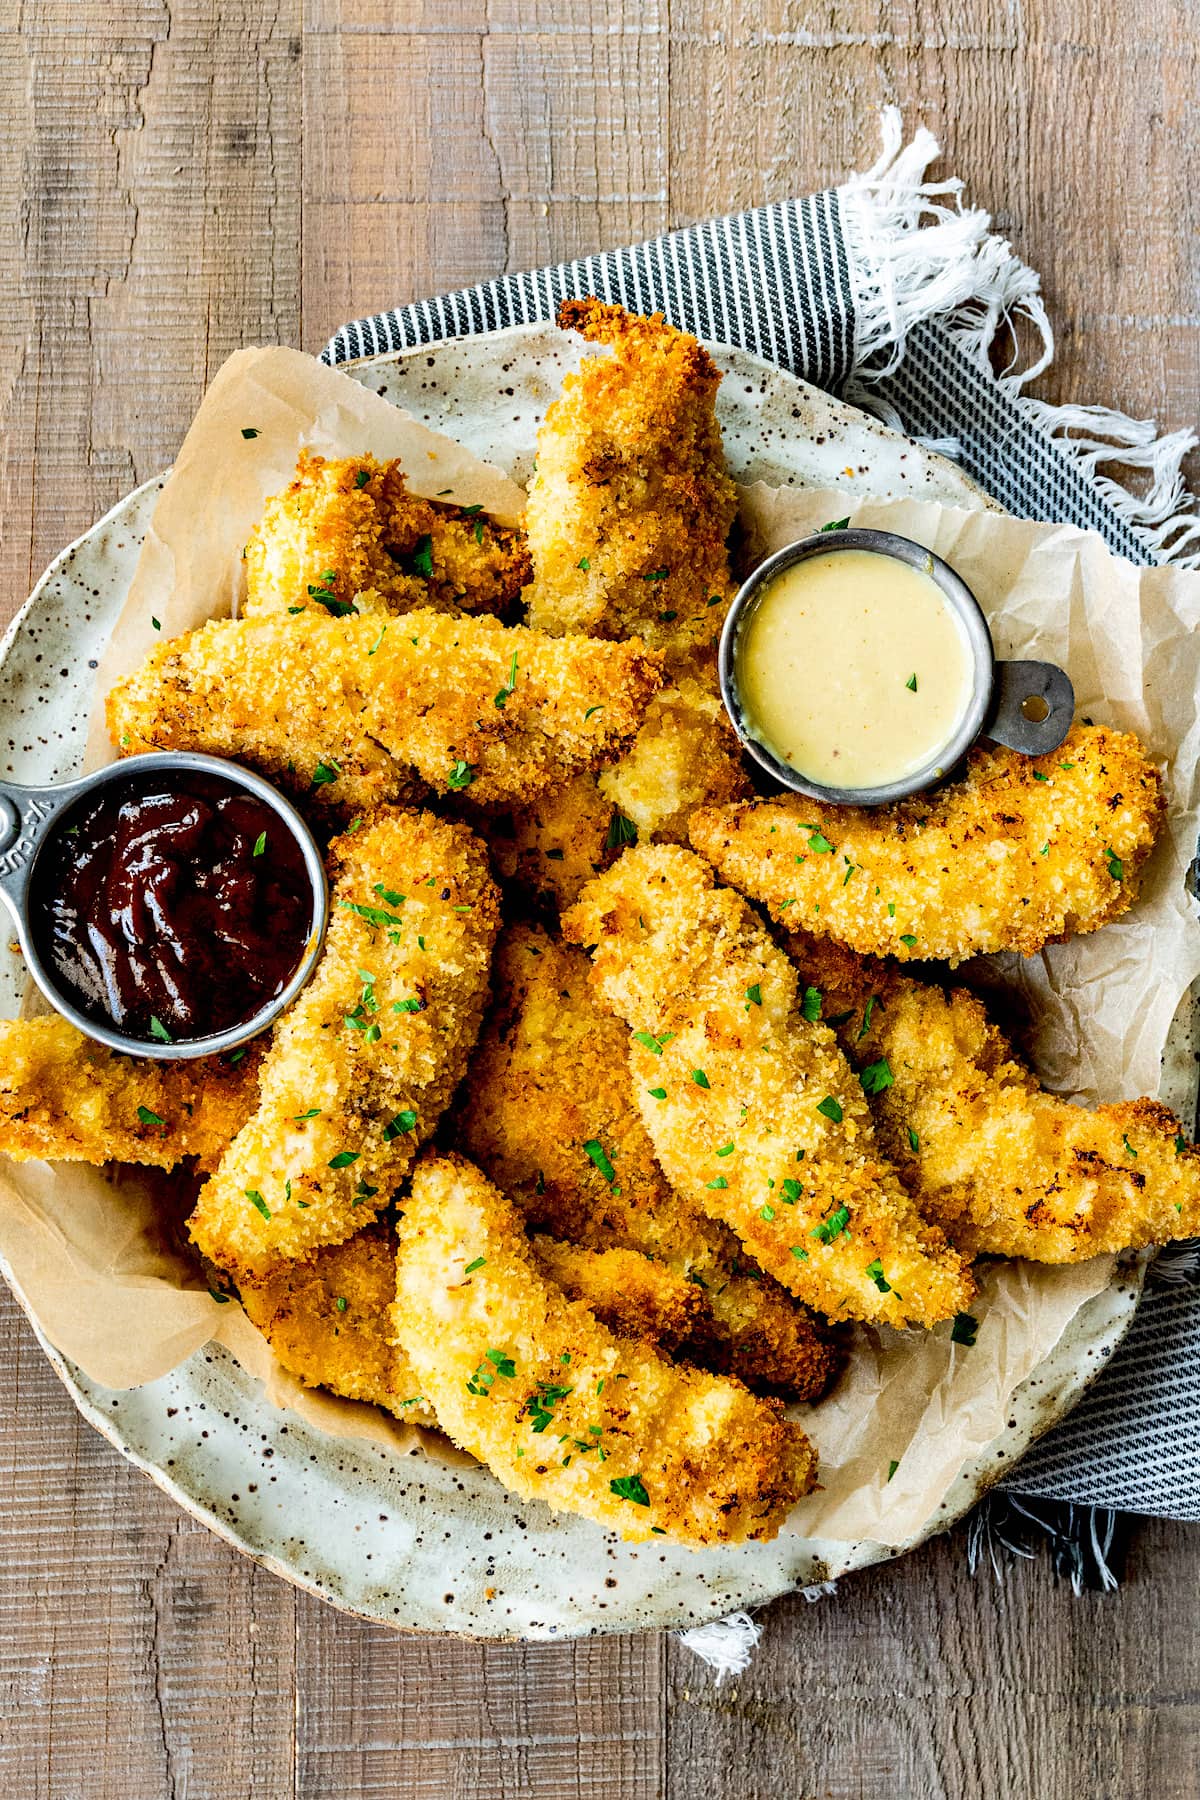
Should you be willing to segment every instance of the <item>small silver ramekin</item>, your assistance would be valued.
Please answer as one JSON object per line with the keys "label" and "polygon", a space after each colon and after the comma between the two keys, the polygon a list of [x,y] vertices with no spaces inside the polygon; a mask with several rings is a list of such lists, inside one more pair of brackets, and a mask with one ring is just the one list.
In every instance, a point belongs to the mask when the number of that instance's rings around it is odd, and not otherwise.
{"label": "small silver ramekin", "polygon": [[[1057,749],[1072,725],[1075,693],[1067,673],[1050,662],[997,660],[987,620],[972,591],[952,567],[917,542],[896,534],[866,528],[822,531],[779,550],[755,569],[734,598],[726,617],[719,648],[719,675],[722,698],[741,743],[755,762],[781,785],[812,798],[838,805],[877,806],[923,791],[948,778],[976,740],[984,736],[1030,757]],[[870,787],[842,788],[813,781],[775,755],[748,722],[738,686],[737,659],[740,637],[770,583],[786,569],[813,556],[864,550],[888,557],[931,576],[963,627],[974,669],[968,704],[951,737],[920,766],[898,780]]]}
{"label": "small silver ramekin", "polygon": [[[226,759],[190,753],[153,752],[121,760],[70,783],[38,788],[0,782],[0,896],[12,918],[28,971],[51,1006],[88,1037],[124,1054],[166,1061],[194,1059],[233,1050],[261,1033],[293,1002],[313,973],[320,954],[329,912],[328,882],[319,848],[299,813],[281,793],[261,777]],[[219,1034],[168,1042],[145,1041],[96,1020],[79,1010],[59,987],[40,956],[30,911],[31,884],[40,858],[66,816],[81,801],[111,785],[154,773],[206,773],[250,793],[271,809],[299,845],[311,885],[312,908],[310,932],[302,960],[284,990],[245,1021]]]}

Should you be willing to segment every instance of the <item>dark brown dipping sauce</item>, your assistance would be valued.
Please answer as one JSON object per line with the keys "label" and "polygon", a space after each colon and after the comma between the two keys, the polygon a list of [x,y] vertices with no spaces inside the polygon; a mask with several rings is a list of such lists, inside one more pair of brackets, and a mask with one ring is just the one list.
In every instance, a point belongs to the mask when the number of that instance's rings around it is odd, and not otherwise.
{"label": "dark brown dipping sauce", "polygon": [[284,990],[302,960],[313,927],[314,895],[300,845],[280,817],[255,796],[208,773],[155,771],[103,789],[66,815],[38,859],[29,908],[37,949],[59,988],[87,1017],[148,1041],[194,1039],[221,1033],[244,1023]]}

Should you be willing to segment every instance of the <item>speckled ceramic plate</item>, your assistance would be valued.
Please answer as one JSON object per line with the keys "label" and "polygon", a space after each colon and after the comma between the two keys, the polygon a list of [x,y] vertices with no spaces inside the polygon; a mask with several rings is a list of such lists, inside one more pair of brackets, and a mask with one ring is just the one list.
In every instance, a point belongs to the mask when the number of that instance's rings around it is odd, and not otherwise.
{"label": "speckled ceramic plate", "polygon": [[[259,1386],[220,1348],[198,1353],[168,1376],[131,1392],[110,1392],[90,1380],[42,1338],[43,1347],[82,1414],[189,1512],[264,1566],[337,1605],[397,1627],[492,1637],[545,1638],[696,1623],[902,1552],[870,1543],[821,1542],[784,1535],[772,1544],[696,1553],[663,1545],[627,1546],[579,1519],[556,1518],[540,1505],[517,1503],[482,1469],[445,1466],[417,1452],[402,1458],[363,1443],[324,1435],[269,1406]],[[155,480],[129,496],[52,565],[8,633],[0,654],[0,766],[16,780],[64,780],[79,770],[92,672],[126,592],[161,482]],[[755,358],[721,348],[714,351],[728,372],[718,403],[731,467],[738,479],[841,487],[878,496],[914,495],[977,508],[988,501],[953,465]],[[528,473],[537,421],[579,351],[559,332],[536,326],[362,363],[356,378],[524,478]],[[1134,1264],[1080,1312],[1054,1352],[1018,1391],[1006,1431],[962,1474],[923,1537],[949,1524],[1076,1400],[1128,1327],[1143,1274]],[[16,1011],[21,971],[11,957],[0,971],[0,1013]]]}

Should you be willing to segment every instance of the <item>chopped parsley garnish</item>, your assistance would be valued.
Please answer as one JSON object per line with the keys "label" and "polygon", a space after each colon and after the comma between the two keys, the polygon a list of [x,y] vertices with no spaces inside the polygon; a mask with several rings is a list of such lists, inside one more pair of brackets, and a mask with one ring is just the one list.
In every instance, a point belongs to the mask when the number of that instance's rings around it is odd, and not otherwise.
{"label": "chopped parsley garnish", "polygon": [[598,1169],[610,1186],[616,1182],[616,1170],[599,1140],[591,1139],[583,1143],[582,1147],[585,1154]]}
{"label": "chopped parsley garnish", "polygon": [[887,902],[887,912],[889,917],[894,918],[896,910],[894,902]]}
{"label": "chopped parsley garnish", "polygon": [[719,1157],[725,1157],[733,1153],[735,1149],[735,1145],[732,1140],[716,1150],[715,1154]]}
{"label": "chopped parsley garnish", "polygon": [[647,1089],[648,1094],[652,1097],[661,1100],[666,1098],[666,1089],[660,1086]]}
{"label": "chopped parsley garnish", "polygon": [[252,856],[255,858],[261,857],[265,852],[267,843],[267,834],[264,829],[259,835],[255,841],[252,851]]}
{"label": "chopped parsley garnish", "polygon": [[808,840],[808,847],[815,853],[821,854],[832,853],[834,847],[827,838],[814,826],[804,827],[809,830],[811,834]]}
{"label": "chopped parsley garnish", "polygon": [[417,1123],[417,1116],[414,1110],[404,1109],[392,1118],[383,1129],[383,1137],[385,1141],[389,1142],[401,1135],[414,1131]]}
{"label": "chopped parsley garnish", "polygon": [[605,847],[609,849],[619,848],[628,845],[635,845],[638,841],[638,830],[636,824],[617,809],[613,815],[606,834]]}
{"label": "chopped parsley garnish", "polygon": [[823,533],[827,532],[844,530],[848,528],[850,521],[848,517],[838,520],[830,521],[818,529]]}
{"label": "chopped parsley garnish", "polygon": [[830,1245],[843,1233],[849,1235],[848,1230],[850,1215],[848,1207],[840,1205],[812,1229],[810,1234],[826,1245]]}
{"label": "chopped parsley garnish", "polygon": [[345,1296],[337,1296],[335,1299],[335,1307],[340,1312],[344,1312],[347,1310],[348,1302]]}
{"label": "chopped parsley garnish", "polygon": [[155,1016],[151,1016],[149,1023],[150,1034],[156,1041],[170,1044],[173,1040],[171,1034],[159,1019]]}
{"label": "chopped parsley garnish", "polygon": [[919,1135],[915,1129],[909,1126],[907,1132],[910,1148],[913,1154],[919,1153],[920,1144]]}
{"label": "chopped parsley garnish", "polygon": [[1033,779],[1043,783],[1048,783],[1050,778],[1043,772],[1036,770],[1032,771]]}
{"label": "chopped parsley garnish", "polygon": [[413,996],[392,1003],[392,1011],[401,1014],[411,1014],[421,1012],[423,1003],[420,998]]}
{"label": "chopped parsley garnish", "polygon": [[1188,1146],[1188,1142],[1183,1135],[1176,1135],[1174,1142],[1175,1151],[1176,1155],[1182,1155]]}
{"label": "chopped parsley garnish", "polygon": [[1124,1148],[1128,1156],[1136,1159],[1138,1154],[1131,1144],[1127,1135],[1123,1137]]}
{"label": "chopped parsley garnish", "polygon": [[1039,855],[1043,856],[1043,857],[1048,855],[1050,847],[1050,843],[1048,839],[1043,845],[1039,851]]}
{"label": "chopped parsley garnish", "polygon": [[894,1077],[886,1057],[867,1066],[860,1072],[860,1080],[865,1093],[872,1095],[879,1093],[894,1084]]}
{"label": "chopped parsley garnish", "polygon": [[[331,586],[317,586],[309,584],[307,589],[309,596],[320,604],[334,617],[344,617],[357,613],[357,608],[352,601],[340,600]],[[322,579],[330,582],[336,579],[334,572],[328,572]]]}
{"label": "chopped parsley garnish", "polygon": [[855,1041],[861,1041],[867,1034],[870,1028],[874,1010],[878,1006],[883,1010],[883,1004],[879,997],[873,994],[868,999],[865,1009],[861,1028]]}
{"label": "chopped parsley garnish", "polygon": [[214,1288],[209,1287],[208,1291],[214,1302],[220,1305],[228,1304],[233,1297],[230,1293],[220,1291]]}
{"label": "chopped parsley garnish", "polygon": [[974,1346],[976,1342],[978,1329],[978,1320],[967,1312],[960,1312],[955,1315],[951,1332],[951,1342],[969,1347]]}
{"label": "chopped parsley garnish", "polygon": [[452,791],[460,791],[468,787],[474,779],[474,772],[469,763],[460,759],[453,764],[447,779],[447,786]]}
{"label": "chopped parsley garnish", "polygon": [[333,1169],[338,1170],[348,1167],[358,1160],[360,1153],[349,1151],[343,1151],[338,1153],[331,1159],[328,1166]]}
{"label": "chopped parsley garnish", "polygon": [[361,1176],[352,1200],[352,1206],[356,1208],[363,1200],[372,1198],[379,1192],[378,1188],[369,1185]]}
{"label": "chopped parsley garnish", "polygon": [[844,1115],[842,1105],[833,1096],[826,1096],[817,1106],[817,1111],[835,1123],[841,1123]]}
{"label": "chopped parsley garnish", "polygon": [[801,1006],[802,1017],[809,1022],[817,1022],[821,1019],[822,1001],[823,997],[821,991],[814,987],[810,986],[805,989]]}
{"label": "chopped parsley garnish", "polygon": [[585,721],[594,714],[604,709],[602,703],[598,703],[586,709],[583,716]]}
{"label": "chopped parsley garnish", "polygon": [[311,785],[315,787],[331,783],[335,781],[340,773],[340,765],[336,760],[331,758],[328,763],[324,761],[319,761],[311,779]]}
{"label": "chopped parsley garnish", "polygon": [[356,488],[361,489],[366,486],[370,478],[368,471],[364,469],[357,472],[355,478],[355,484]]}
{"label": "chopped parsley garnish", "polygon": [[321,1108],[312,1108],[307,1111],[298,1115],[293,1115],[294,1122],[304,1122],[321,1115]]}
{"label": "chopped parsley garnish", "polygon": [[877,1258],[866,1267],[866,1274],[877,1288],[879,1292],[885,1294],[893,1291],[884,1274],[880,1259]]}
{"label": "chopped parsley garnish", "polygon": [[257,1190],[244,1190],[245,1195],[264,1218],[269,1221],[272,1215],[270,1210],[261,1193]]}
{"label": "chopped parsley garnish", "polygon": [[404,922],[402,918],[382,908],[343,900],[338,903],[344,908],[351,911],[374,926],[402,926]]}
{"label": "chopped parsley garnish", "polygon": [[916,936],[912,934],[901,934],[899,941],[906,945],[910,949],[916,946],[918,940]]}
{"label": "chopped parsley garnish", "polygon": [[1110,847],[1106,847],[1105,854],[1110,875],[1115,881],[1123,881],[1124,875],[1124,867],[1123,862]]}
{"label": "chopped parsley garnish", "polygon": [[139,1105],[137,1109],[137,1117],[141,1123],[156,1126],[162,1126],[166,1123],[159,1115],[143,1105]]}
{"label": "chopped parsley garnish", "polygon": [[635,1474],[627,1477],[620,1477],[610,1481],[610,1490],[617,1497],[635,1504],[649,1507],[650,1500],[641,1475]]}
{"label": "chopped parsley garnish", "polygon": [[795,1205],[802,1196],[803,1190],[800,1183],[794,1178],[788,1177],[783,1180],[782,1185],[783,1198],[786,1204]]}
{"label": "chopped parsley garnish", "polygon": [[584,572],[590,571],[590,560],[585,556],[580,558],[577,564],[577,568]]}
{"label": "chopped parsley garnish", "polygon": [[560,1400],[566,1397],[574,1390],[570,1387],[543,1382],[538,1384],[535,1394],[530,1396],[525,1403],[524,1410],[531,1415],[533,1433],[542,1433],[553,1421],[553,1407]]}
{"label": "chopped parsley garnish", "polygon": [[704,1070],[697,1068],[691,1071],[691,1080],[699,1087],[706,1090],[710,1090],[710,1083]]}
{"label": "chopped parsley garnish", "polygon": [[707,1189],[717,1191],[728,1189],[728,1180],[723,1176],[719,1176],[705,1184]]}
{"label": "chopped parsley garnish", "polygon": [[637,1031],[632,1034],[635,1041],[654,1054],[661,1056],[664,1048],[674,1037],[675,1033],[665,1033],[659,1038],[646,1031]]}
{"label": "chopped parsley garnish", "polygon": [[248,440],[257,438],[260,434],[259,428],[249,427],[241,428],[241,434],[243,438]]}
{"label": "chopped parsley garnish", "polygon": [[761,986],[758,982],[747,987],[745,991],[746,1000],[751,1004],[762,1007],[762,1001]]}
{"label": "chopped parsley garnish", "polygon": [[514,650],[511,665],[506,683],[499,689],[494,697],[494,705],[499,709],[504,710],[507,700],[515,690],[518,662],[518,652]]}
{"label": "chopped parsley garnish", "polygon": [[515,1374],[515,1363],[509,1355],[497,1349],[488,1348],[485,1358],[465,1384],[469,1393],[486,1398],[497,1376],[510,1380]]}
{"label": "chopped parsley garnish", "polygon": [[899,1466],[899,1459],[889,1461],[887,1477],[887,1481],[890,1482]]}
{"label": "chopped parsley garnish", "polygon": [[398,906],[405,903],[405,895],[394,890],[388,889],[380,881],[373,885],[372,891],[376,894],[389,906]]}
{"label": "chopped parsley garnish", "polygon": [[809,1260],[809,1255],[807,1250],[800,1246],[790,1246],[790,1252],[797,1260],[804,1261]]}
{"label": "chopped parsley garnish", "polygon": [[465,1274],[470,1275],[486,1265],[487,1258],[482,1257],[478,1257],[466,1265]]}
{"label": "chopped parsley garnish", "polygon": [[654,582],[665,580],[669,574],[669,570],[665,568],[661,568],[644,575],[643,579],[648,582]]}
{"label": "chopped parsley garnish", "polygon": [[914,672],[906,683],[906,689],[915,693],[918,691],[918,682],[916,673]]}
{"label": "chopped parsley garnish", "polygon": [[152,616],[151,621],[152,627],[157,631],[161,630],[161,622],[156,617]]}
{"label": "chopped parsley garnish", "polygon": [[410,559],[412,572],[428,580],[433,575],[432,552],[432,539],[430,534],[423,534],[418,540]]}
{"label": "chopped parsley garnish", "polygon": [[768,1204],[764,1204],[760,1209],[760,1216],[764,1221],[769,1222],[773,1221],[776,1215],[774,1207]]}

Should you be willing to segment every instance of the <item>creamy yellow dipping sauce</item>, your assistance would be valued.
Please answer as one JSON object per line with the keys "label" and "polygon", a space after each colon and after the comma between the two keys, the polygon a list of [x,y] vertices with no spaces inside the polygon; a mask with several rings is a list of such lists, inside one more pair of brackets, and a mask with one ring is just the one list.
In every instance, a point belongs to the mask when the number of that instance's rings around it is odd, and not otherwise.
{"label": "creamy yellow dipping sauce", "polygon": [[741,628],[736,649],[736,679],[744,721],[751,733],[780,759],[817,784],[868,789],[911,775],[947,744],[967,709],[973,686],[974,664],[965,631],[931,576],[881,553],[846,549],[810,557],[781,572],[766,588]]}

